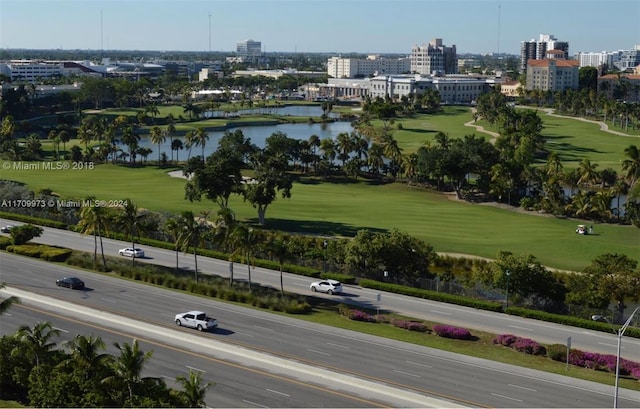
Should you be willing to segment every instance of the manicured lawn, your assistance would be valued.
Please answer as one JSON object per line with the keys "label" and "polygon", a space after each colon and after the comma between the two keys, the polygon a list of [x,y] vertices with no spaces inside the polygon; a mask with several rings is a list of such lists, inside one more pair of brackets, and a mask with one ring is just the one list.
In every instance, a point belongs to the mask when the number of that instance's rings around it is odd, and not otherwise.
{"label": "manicured lawn", "polygon": [[[580,270],[600,254],[609,252],[626,254],[640,262],[640,229],[628,226],[606,225],[595,225],[595,236],[580,236],[574,233],[578,221],[528,215],[481,205],[449,200],[446,196],[418,189],[412,189],[403,184],[373,185],[365,182],[353,183],[333,183],[314,180],[304,180],[294,184],[291,199],[278,198],[267,210],[267,227],[271,228],[333,236],[353,236],[359,229],[386,230],[395,228],[420,238],[434,246],[436,251],[472,254],[495,259],[499,251],[511,251],[517,254],[533,254],[546,265],[566,270]],[[191,209],[196,213],[206,209],[217,211],[217,205],[205,199],[201,202],[190,203],[184,199],[184,179],[168,177],[165,170],[152,167],[131,169],[123,166],[101,165],[92,170],[22,171],[9,169],[2,172],[3,178],[27,183],[34,189],[50,188],[64,197],[82,198],[90,194],[105,200],[132,198],[139,207],[159,211],[178,212]],[[239,197],[232,197],[229,204],[239,219],[257,220],[257,211]]]}

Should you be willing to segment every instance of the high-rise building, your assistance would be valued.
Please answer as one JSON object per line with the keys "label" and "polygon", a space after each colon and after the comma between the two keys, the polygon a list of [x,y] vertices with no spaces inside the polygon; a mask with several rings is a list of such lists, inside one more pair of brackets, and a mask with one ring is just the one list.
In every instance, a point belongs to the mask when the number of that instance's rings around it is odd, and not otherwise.
{"label": "high-rise building", "polygon": [[426,44],[413,46],[410,59],[411,63],[410,67],[411,72],[423,75],[430,75],[457,74],[457,59],[456,46],[447,47],[443,45],[442,39],[437,38]]}
{"label": "high-rise building", "polygon": [[395,74],[402,74],[410,72],[410,60],[406,58],[393,59],[380,57],[379,55],[369,55],[366,59],[358,58],[352,58],[330,57],[327,62],[327,73],[330,77],[337,78],[350,78],[367,77],[372,75]]}
{"label": "high-rise building", "polygon": [[600,52],[579,52],[575,54],[575,59],[579,61],[581,67],[595,67],[601,69],[606,67],[609,70],[614,67],[614,63],[619,60],[619,54],[614,52],[609,52],[604,51]]}
{"label": "high-rise building", "polygon": [[632,72],[640,63],[640,45],[636,45],[630,50],[621,50],[618,52],[619,56],[618,61],[614,62],[614,66],[619,70],[623,72]]}
{"label": "high-rise building", "polygon": [[547,58],[547,52],[553,50],[558,50],[564,52],[564,59],[568,59],[569,49],[569,43],[564,41],[558,41],[553,35],[541,34],[538,41],[533,40],[527,41],[523,41],[521,44],[520,69],[524,72],[527,68],[527,62],[530,60],[541,60]]}
{"label": "high-rise building", "polygon": [[249,39],[237,43],[237,47],[236,52],[237,52],[237,56],[244,60],[251,61],[255,61],[261,57],[262,51],[261,42]]}

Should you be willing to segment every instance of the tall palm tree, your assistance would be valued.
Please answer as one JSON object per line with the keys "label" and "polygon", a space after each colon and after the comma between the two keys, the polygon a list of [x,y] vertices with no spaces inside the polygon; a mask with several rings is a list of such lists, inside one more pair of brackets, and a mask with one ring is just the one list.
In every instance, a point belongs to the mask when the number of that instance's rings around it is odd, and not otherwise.
{"label": "tall palm tree", "polygon": [[204,153],[205,147],[206,144],[209,139],[209,134],[203,129],[205,128],[198,128],[195,132],[194,141],[196,146],[200,146],[201,147],[202,157],[203,163],[205,159]]}
{"label": "tall palm tree", "polygon": [[173,160],[173,151],[176,151],[176,162],[179,162],[179,150],[182,150],[184,147],[183,143],[181,139],[175,139],[171,142],[172,162]]}
{"label": "tall palm tree", "polygon": [[179,270],[179,255],[180,245],[179,238],[182,228],[178,217],[171,217],[164,222],[163,230],[171,236],[172,236],[175,248],[175,257],[176,263],[175,270],[177,274]]}
{"label": "tall palm tree", "polygon": [[115,385],[121,384],[126,387],[129,399],[128,403],[130,406],[133,402],[134,390],[142,381],[141,375],[144,365],[152,357],[152,350],[146,353],[140,350],[138,342],[134,339],[132,344],[123,343],[125,344],[114,343],[114,346],[120,351],[119,355],[115,357],[111,364],[114,374],[104,378],[101,382],[106,384]]}
{"label": "tall palm tree", "polygon": [[597,170],[598,164],[592,163],[588,158],[584,158],[578,166],[578,171],[580,175],[578,180],[578,184],[588,185],[593,184],[597,182],[599,178]]}
{"label": "tall palm tree", "polygon": [[176,381],[182,385],[183,390],[177,392],[178,399],[183,403],[184,407],[191,408],[206,407],[205,399],[207,389],[214,383],[208,382],[203,384],[202,372],[190,370],[189,373],[189,377],[180,376],[176,377]]}
{"label": "tall palm tree", "polygon": [[[119,211],[115,216],[115,222],[117,229],[125,233],[128,239],[130,239],[132,243],[132,248],[135,248],[136,239],[146,227],[143,222],[144,218],[144,215],[140,213],[138,207],[132,200],[127,198],[123,200],[124,202],[124,206],[120,207]],[[132,265],[135,265],[135,255],[132,255]]]}
{"label": "tall palm tree", "polygon": [[187,161],[189,161],[191,154],[192,147],[194,146],[195,142],[195,132],[193,131],[187,131],[185,135],[185,144],[188,149],[188,156]]}
{"label": "tall palm tree", "polygon": [[622,165],[622,169],[625,173],[625,176],[631,188],[632,188],[640,177],[640,150],[637,145],[631,145],[624,149],[624,152],[627,158],[623,160]]}
{"label": "tall palm tree", "polygon": [[173,118],[172,117],[168,117],[169,122],[164,132],[166,137],[169,137],[170,141],[170,146],[172,147],[171,156],[171,161],[173,161],[173,143],[174,139],[173,138],[176,132],[176,130],[175,126],[173,122]]}
{"label": "tall palm tree", "polygon": [[[1,301],[0,302],[0,316],[9,309],[12,305],[20,303],[20,299],[15,296],[11,296]],[[0,290],[6,287],[6,283],[2,282],[1,284],[0,282]]]}
{"label": "tall palm tree", "polygon": [[198,248],[203,245],[204,239],[203,234],[206,229],[206,225],[197,221],[192,211],[185,211],[181,213],[179,220],[180,230],[178,238],[181,247],[186,251],[191,247],[193,248],[194,261],[195,265],[194,273],[196,283],[198,280],[198,275],[197,252]]}
{"label": "tall palm tree", "polygon": [[158,145],[158,164],[160,161],[161,149],[161,145],[166,141],[166,137],[162,130],[159,126],[153,126],[151,130],[150,136],[151,138],[151,142]]}
{"label": "tall palm tree", "polygon": [[93,234],[94,238],[94,268],[97,263],[97,257],[98,237],[99,237],[103,266],[106,270],[106,259],[105,259],[102,235],[108,232],[108,219],[107,208],[105,207],[93,205],[95,202],[95,197],[89,197],[85,200],[92,204],[82,207],[80,214],[80,221],[77,223],[81,230],[82,234]]}
{"label": "tall palm tree", "polygon": [[281,295],[284,296],[283,275],[284,264],[291,256],[291,252],[289,248],[289,244],[282,235],[278,234],[276,236],[271,238],[267,243],[267,249],[270,256],[275,257],[279,264],[280,275],[280,279]]}
{"label": "tall palm tree", "polygon": [[235,250],[232,254],[238,254],[242,255],[247,265],[248,273],[249,287],[250,293],[252,290],[251,265],[255,247],[257,244],[257,232],[250,227],[244,224],[236,224],[231,236],[231,240],[235,246]]}
{"label": "tall palm tree", "polygon": [[[227,207],[218,209],[216,220],[214,222],[215,229],[214,234],[214,239],[217,244],[218,242],[224,251],[228,250],[231,236],[236,222],[234,213],[230,208]],[[229,259],[230,265],[230,285],[233,285],[233,265],[235,257],[233,251],[229,251],[230,255]]]}
{"label": "tall palm tree", "polygon": [[56,343],[51,341],[53,337],[60,335],[60,330],[54,328],[50,322],[37,322],[32,328],[26,325],[19,328],[14,336],[22,343],[21,351],[12,350],[12,354],[17,353],[25,353],[31,359],[34,366],[38,366],[42,362],[46,361],[48,355],[55,347]]}

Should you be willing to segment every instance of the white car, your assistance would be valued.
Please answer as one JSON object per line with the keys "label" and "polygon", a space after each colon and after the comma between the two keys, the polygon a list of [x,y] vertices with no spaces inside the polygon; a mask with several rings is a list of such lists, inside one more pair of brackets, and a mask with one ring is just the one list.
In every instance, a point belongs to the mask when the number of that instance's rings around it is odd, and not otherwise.
{"label": "white car", "polygon": [[139,248],[125,248],[119,250],[119,255],[123,256],[139,258],[143,258],[144,256],[144,251]]}
{"label": "white car", "polygon": [[340,282],[336,280],[328,279],[330,280],[326,280],[318,281],[311,283],[310,287],[311,291],[316,292],[323,292],[329,294],[338,294],[342,293],[342,286]]}
{"label": "white car", "polygon": [[209,329],[216,328],[218,324],[217,319],[207,316],[204,312],[200,311],[189,311],[189,312],[177,314],[175,317],[175,321],[176,325],[188,327],[198,329],[199,331],[203,331]]}
{"label": "white car", "polygon": [[2,227],[0,230],[0,232],[5,233],[10,233],[11,229],[15,228],[14,227],[13,225],[9,225]]}

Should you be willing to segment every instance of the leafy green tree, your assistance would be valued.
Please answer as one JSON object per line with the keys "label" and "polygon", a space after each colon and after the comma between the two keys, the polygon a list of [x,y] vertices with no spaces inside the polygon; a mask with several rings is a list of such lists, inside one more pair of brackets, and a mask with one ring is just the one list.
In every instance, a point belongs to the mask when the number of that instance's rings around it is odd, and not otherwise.
{"label": "leafy green tree", "polygon": [[622,169],[625,173],[625,176],[630,186],[633,187],[640,177],[640,150],[637,145],[631,145],[626,148],[624,152],[626,157],[622,163]]}
{"label": "leafy green tree", "polygon": [[144,365],[148,362],[152,355],[152,351],[144,352],[140,349],[137,339],[130,344],[126,343],[114,343],[115,347],[119,350],[119,355],[115,357],[111,364],[113,374],[108,376],[100,381],[109,386],[115,391],[123,389],[125,393],[121,402],[117,406],[124,407],[136,405],[136,401],[133,397],[137,397],[143,384],[143,379],[141,376]]}
{"label": "leafy green tree", "polygon": [[291,178],[287,173],[288,165],[286,158],[276,155],[272,155],[267,151],[262,151],[253,155],[251,159],[251,164],[255,173],[252,183],[245,184],[243,193],[244,199],[250,203],[258,212],[258,221],[260,225],[264,225],[265,221],[266,210],[276,199],[278,192],[280,192],[283,198],[290,198],[293,185]]}
{"label": "leafy green tree", "polygon": [[192,211],[183,211],[179,217],[178,222],[179,227],[177,239],[179,246],[188,252],[189,247],[193,249],[195,267],[194,271],[196,283],[198,280],[198,275],[197,252],[198,248],[202,246],[204,242],[204,234],[207,229],[207,225],[196,220],[196,219]]}
{"label": "leafy green tree", "polygon": [[283,274],[284,266],[285,262],[292,257],[292,253],[288,242],[282,234],[277,234],[268,239],[266,246],[268,254],[273,257],[278,261],[280,274],[280,279],[281,295],[284,296]]}
{"label": "leafy green tree", "polygon": [[255,250],[259,241],[259,233],[254,229],[244,224],[236,223],[230,237],[231,240],[235,249],[232,253],[232,256],[240,255],[244,260],[247,266],[248,274],[249,290],[252,291],[252,284],[251,267]]}
{"label": "leafy green tree", "polygon": [[[135,248],[136,239],[139,237],[142,232],[147,230],[147,227],[145,223],[145,215],[140,212],[136,204],[130,198],[123,199],[124,205],[118,209],[114,220],[117,230],[123,232],[132,243],[132,248]],[[132,265],[135,264],[135,255],[132,255]]]}
{"label": "leafy green tree", "polygon": [[13,245],[21,245],[26,243],[33,239],[33,238],[40,237],[44,230],[41,227],[30,224],[26,224],[24,225],[16,226],[11,229],[10,233]]}
{"label": "leafy green tree", "polygon": [[640,294],[640,272],[637,267],[638,263],[634,260],[623,254],[606,253],[597,257],[584,270],[582,274],[585,281],[592,285],[587,289],[596,293],[594,294],[587,294],[587,299],[598,299],[610,301],[614,301],[617,306],[617,322],[623,322],[623,314],[626,307],[625,301],[638,301]]}

